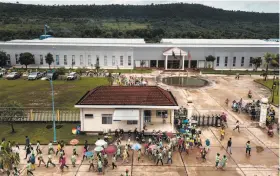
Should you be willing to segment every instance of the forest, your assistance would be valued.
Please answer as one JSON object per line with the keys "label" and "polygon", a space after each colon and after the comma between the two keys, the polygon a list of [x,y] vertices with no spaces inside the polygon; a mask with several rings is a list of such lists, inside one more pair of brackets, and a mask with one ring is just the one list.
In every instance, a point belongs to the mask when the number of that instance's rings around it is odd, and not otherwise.
{"label": "forest", "polygon": [[181,3],[169,4],[131,5],[55,5],[51,6],[41,5],[28,5],[17,3],[0,3],[0,39],[5,41],[15,39],[32,39],[37,38],[44,33],[44,24],[50,26],[48,33],[56,37],[85,37],[92,38],[96,37],[113,38],[143,38],[148,42],[159,42],[161,38],[205,38],[209,39],[214,38],[255,38],[262,39],[279,37],[279,15],[276,13],[263,13],[236,11],[228,11],[197,4],[189,4]]}

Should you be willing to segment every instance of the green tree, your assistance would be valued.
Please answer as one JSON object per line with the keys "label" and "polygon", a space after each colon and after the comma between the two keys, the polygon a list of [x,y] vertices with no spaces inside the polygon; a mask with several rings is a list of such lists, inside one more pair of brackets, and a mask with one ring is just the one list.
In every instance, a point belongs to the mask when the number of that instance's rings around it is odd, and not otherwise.
{"label": "green tree", "polygon": [[53,55],[50,53],[48,53],[45,57],[45,61],[49,66],[50,69],[50,66],[54,61]]}
{"label": "green tree", "polygon": [[213,64],[213,63],[216,59],[217,58],[211,55],[207,56],[205,58],[207,62],[211,62],[212,64],[211,64],[213,68]]}
{"label": "green tree", "polygon": [[26,67],[27,70],[27,66],[31,64],[34,64],[35,62],[34,55],[33,55],[30,53],[28,52],[24,52],[26,53],[21,53],[19,59],[19,61],[21,65],[25,65]]}
{"label": "green tree", "polygon": [[256,72],[257,70],[261,65],[262,63],[262,61],[261,57],[255,57],[252,59],[252,63],[255,67]]}
{"label": "green tree", "polygon": [[10,123],[11,127],[11,133],[15,133],[16,132],[14,128],[14,122],[21,119],[26,118],[26,115],[22,106],[20,103],[14,101],[12,102],[1,103],[0,106],[0,121],[2,121]]}
{"label": "green tree", "polygon": [[10,145],[8,141],[3,141],[1,145],[2,149],[0,151],[0,162],[4,163],[3,164],[3,168],[6,170],[10,170],[14,169],[12,167],[12,163],[15,163],[13,164],[18,165],[20,162],[20,156],[16,153],[12,151],[12,147],[14,144],[14,142],[13,141]]}
{"label": "green tree", "polygon": [[278,68],[279,68],[279,54],[277,54],[275,58],[271,61],[271,65],[275,68],[273,69]]}
{"label": "green tree", "polygon": [[273,59],[277,57],[273,54],[271,53],[265,53],[263,57],[264,57],[265,62],[266,66],[266,70],[264,80],[266,81],[267,80],[268,70],[269,65],[271,65],[272,60],[275,60]]}
{"label": "green tree", "polygon": [[0,52],[0,67],[4,67],[6,65],[8,58],[5,52],[1,51]]}

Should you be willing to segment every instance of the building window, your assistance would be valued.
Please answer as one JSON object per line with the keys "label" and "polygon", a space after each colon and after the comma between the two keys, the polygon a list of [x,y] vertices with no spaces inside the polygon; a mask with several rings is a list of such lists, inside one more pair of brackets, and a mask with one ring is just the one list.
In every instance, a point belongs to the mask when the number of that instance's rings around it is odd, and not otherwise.
{"label": "building window", "polygon": [[94,117],[93,114],[85,114],[85,118],[93,118]]}
{"label": "building window", "polygon": [[225,59],[224,66],[227,67],[228,63],[228,57],[225,57]]}
{"label": "building window", "polygon": [[88,55],[88,64],[90,67],[92,63],[91,60],[91,55]]}
{"label": "building window", "polygon": [[244,62],[245,60],[243,56],[241,59],[241,67],[245,66],[244,65]]}
{"label": "building window", "polygon": [[18,54],[15,54],[16,64],[19,64],[19,61]]}
{"label": "building window", "polygon": [[249,66],[249,67],[253,67],[252,66],[253,57],[250,57]]}
{"label": "building window", "polygon": [[[59,55],[56,55],[56,65],[59,65]],[[64,57],[65,60],[65,56],[67,58],[66,54]]]}
{"label": "building window", "polygon": [[233,57],[233,67],[237,66],[236,65],[236,57]]}
{"label": "building window", "polygon": [[40,55],[40,65],[43,65],[43,55]]}
{"label": "building window", "polygon": [[131,56],[128,56],[128,66],[131,66]]}
{"label": "building window", "polygon": [[216,62],[216,66],[219,66],[220,58],[218,55]]}
{"label": "building window", "polygon": [[120,66],[123,66],[123,56],[120,56]]}
{"label": "building window", "polygon": [[112,66],[115,66],[115,56],[112,56]]}
{"label": "building window", "polygon": [[67,55],[64,55],[64,65],[67,65]]}
{"label": "building window", "polygon": [[112,114],[102,114],[102,124],[112,124]]}
{"label": "building window", "polygon": [[8,64],[6,65],[11,65],[11,63],[10,54],[7,54],[7,58],[8,58],[6,63]]}
{"label": "building window", "polygon": [[127,125],[137,125],[138,123],[138,121],[136,120],[128,120],[127,123]]}
{"label": "building window", "polygon": [[75,65],[75,55],[72,55],[72,66]]}
{"label": "building window", "polygon": [[107,56],[104,56],[104,66],[107,66]]}
{"label": "building window", "polygon": [[80,65],[83,65],[83,55],[80,55]]}
{"label": "building window", "polygon": [[157,110],[156,113],[156,117],[162,118],[167,116],[168,113],[167,110]]}

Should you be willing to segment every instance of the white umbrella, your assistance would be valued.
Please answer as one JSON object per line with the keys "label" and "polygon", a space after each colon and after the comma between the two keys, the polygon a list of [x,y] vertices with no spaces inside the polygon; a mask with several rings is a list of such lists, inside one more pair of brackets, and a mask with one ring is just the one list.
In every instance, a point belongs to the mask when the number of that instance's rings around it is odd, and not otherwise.
{"label": "white umbrella", "polygon": [[106,149],[107,143],[107,142],[102,139],[98,140],[97,140],[95,144],[97,146],[104,146]]}

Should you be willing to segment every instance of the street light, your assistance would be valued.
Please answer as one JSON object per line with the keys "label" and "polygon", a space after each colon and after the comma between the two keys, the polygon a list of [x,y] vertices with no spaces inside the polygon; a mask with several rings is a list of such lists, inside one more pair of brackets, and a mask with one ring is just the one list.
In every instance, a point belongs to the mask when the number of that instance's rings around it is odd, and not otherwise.
{"label": "street light", "polygon": [[54,102],[54,92],[53,83],[52,78],[53,80],[53,74],[52,77],[49,78],[50,82],[51,89],[52,93],[52,113],[53,127],[53,142],[55,143],[57,142],[56,137],[56,130],[55,117]]}
{"label": "street light", "polygon": [[272,103],[274,103],[274,91],[276,86],[274,82],[273,84],[272,95]]}

